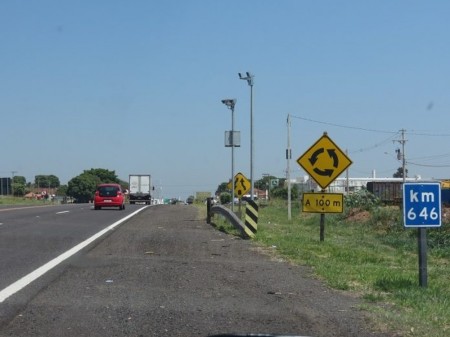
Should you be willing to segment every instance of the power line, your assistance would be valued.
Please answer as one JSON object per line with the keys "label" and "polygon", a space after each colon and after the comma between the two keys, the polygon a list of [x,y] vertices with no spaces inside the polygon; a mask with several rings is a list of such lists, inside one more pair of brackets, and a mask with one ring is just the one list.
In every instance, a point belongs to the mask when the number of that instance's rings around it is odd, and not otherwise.
{"label": "power line", "polygon": [[[362,131],[380,133],[385,133],[396,134],[399,132],[397,131],[379,130],[352,126],[339,124],[335,123],[320,121],[304,117],[293,115],[291,117],[314,123],[328,125],[342,128],[358,130]],[[450,137],[450,133],[439,133],[427,132],[416,130],[410,130],[407,134],[419,136],[436,137]]]}
{"label": "power line", "polygon": [[424,160],[439,159],[450,156],[450,153],[445,153],[447,154],[434,155],[421,157],[411,158],[413,160]]}
{"label": "power line", "polygon": [[349,151],[349,153],[358,153],[363,152],[377,148],[389,142],[392,142],[397,135],[396,133],[395,135],[391,136],[384,140],[380,142],[370,146],[356,150]]}
{"label": "power line", "polygon": [[369,132],[382,133],[396,134],[399,132],[397,131],[393,132],[393,131],[380,130],[363,128],[359,127],[350,126],[327,122],[319,121],[303,117],[292,115],[291,116],[291,117],[315,123],[328,125],[338,127],[363,131]]}
{"label": "power line", "polygon": [[397,132],[379,130],[362,128],[358,127],[348,126],[332,123],[319,121],[293,115],[291,115],[291,117],[315,123],[324,124],[337,127],[359,130],[369,132],[384,133],[388,133],[393,135],[387,138],[388,139],[383,140],[380,142],[373,145],[371,145],[367,147],[349,151],[349,153],[358,153],[363,152],[374,149],[386,143],[391,141],[397,136],[399,132]]}
{"label": "power line", "polygon": [[440,133],[428,133],[420,132],[412,130],[408,132],[408,134],[418,136],[436,137],[450,137],[450,134]]}
{"label": "power line", "polygon": [[[358,127],[328,122],[320,121],[312,119],[294,115],[289,115],[294,118],[314,123],[327,125],[331,126],[368,132],[381,133],[387,133],[393,135],[380,142],[370,146],[356,150],[350,151],[350,153],[355,153],[368,151],[378,147],[390,141],[395,141],[395,139],[399,134],[401,132],[403,138],[407,130],[402,129],[401,131],[393,131],[381,130]],[[450,137],[450,134],[444,133],[430,133],[416,130],[412,130],[408,132],[409,135],[431,137]],[[436,168],[445,168],[450,167],[450,165],[440,165],[422,164],[414,162],[406,161],[403,165],[407,164],[416,166]],[[414,159],[422,159],[428,160],[436,158],[440,158],[450,156],[450,154],[445,154],[439,155],[417,158]],[[404,138],[398,142],[405,142]]]}
{"label": "power line", "polygon": [[441,168],[443,168],[450,167],[450,165],[437,165],[425,164],[421,164],[407,161],[409,162],[406,162],[410,165],[418,166],[423,167]]}

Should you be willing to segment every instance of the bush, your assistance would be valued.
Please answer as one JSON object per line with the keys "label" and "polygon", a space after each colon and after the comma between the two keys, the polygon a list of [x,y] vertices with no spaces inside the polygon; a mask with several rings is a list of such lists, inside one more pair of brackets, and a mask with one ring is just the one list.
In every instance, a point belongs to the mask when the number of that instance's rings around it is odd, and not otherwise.
{"label": "bush", "polygon": [[362,189],[354,193],[345,196],[344,201],[346,207],[353,208],[357,208],[367,210],[371,210],[372,208],[381,204],[380,199],[366,189]]}
{"label": "bush", "polygon": [[231,202],[231,194],[227,192],[222,192],[220,195],[220,200],[221,204],[226,204]]}
{"label": "bush", "polygon": [[396,232],[400,232],[404,231],[402,214],[398,208],[394,207],[373,207],[370,219],[368,223],[373,229],[386,233]]}
{"label": "bush", "polygon": [[353,209],[365,210],[370,211],[375,207],[380,205],[381,203],[380,199],[366,189],[361,190],[356,192],[345,196],[344,201],[344,205],[347,212]]}
{"label": "bush", "polygon": [[448,225],[442,223],[442,227],[427,231],[428,237],[428,244],[431,249],[439,256],[445,258],[450,258],[450,229]]}

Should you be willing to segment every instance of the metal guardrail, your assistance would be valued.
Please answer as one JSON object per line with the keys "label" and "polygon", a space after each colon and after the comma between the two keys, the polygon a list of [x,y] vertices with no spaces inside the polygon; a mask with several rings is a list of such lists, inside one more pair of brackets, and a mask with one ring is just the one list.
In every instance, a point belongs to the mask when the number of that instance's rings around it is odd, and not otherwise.
{"label": "metal guardrail", "polygon": [[245,225],[237,215],[228,208],[224,206],[220,205],[212,205],[210,197],[207,200],[207,218],[206,220],[208,224],[211,224],[211,219],[214,214],[220,215],[226,218],[234,227],[240,231],[241,235],[244,239],[248,239],[254,236],[253,232],[245,226]]}

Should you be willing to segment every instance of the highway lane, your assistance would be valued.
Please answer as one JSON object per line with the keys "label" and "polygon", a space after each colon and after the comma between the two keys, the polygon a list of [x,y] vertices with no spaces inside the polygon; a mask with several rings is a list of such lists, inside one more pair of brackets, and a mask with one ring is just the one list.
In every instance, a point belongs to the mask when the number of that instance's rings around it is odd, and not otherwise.
{"label": "highway lane", "polygon": [[126,209],[122,211],[115,209],[103,209],[99,211],[93,210],[92,204],[70,204],[66,205],[29,207],[0,208],[0,291],[12,284],[63,253],[119,220],[145,206],[141,205],[127,205]]}

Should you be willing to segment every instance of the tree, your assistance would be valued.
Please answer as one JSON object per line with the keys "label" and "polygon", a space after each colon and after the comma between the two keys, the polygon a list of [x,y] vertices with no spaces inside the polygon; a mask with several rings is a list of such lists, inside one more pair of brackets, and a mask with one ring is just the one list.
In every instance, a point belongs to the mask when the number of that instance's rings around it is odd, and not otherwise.
{"label": "tree", "polygon": [[68,183],[67,191],[67,195],[75,198],[77,202],[81,203],[85,203],[90,201],[93,197],[97,186],[100,182],[97,176],[95,176],[85,172],[78,176],[71,179]]}
{"label": "tree", "polygon": [[268,176],[265,176],[261,179],[258,180],[254,182],[254,187],[257,189],[264,190],[268,190],[269,188],[270,180],[275,179],[277,178],[274,176],[266,175]]}
{"label": "tree", "polygon": [[26,186],[25,184],[17,183],[12,183],[11,185],[14,196],[24,196],[26,192]]}
{"label": "tree", "polygon": [[71,197],[75,198],[79,202],[88,202],[93,199],[93,198],[97,185],[103,183],[117,183],[123,186],[127,186],[127,183],[120,180],[115,173],[115,171],[99,168],[93,168],[89,170],[84,170],[83,173],[78,176],[71,179],[68,183],[66,194]]}
{"label": "tree", "polygon": [[57,197],[58,196],[66,196],[67,194],[68,186],[66,185],[60,185],[56,192]]}
{"label": "tree", "polygon": [[118,179],[117,174],[116,176],[115,171],[111,171],[106,169],[96,168],[97,169],[92,168],[92,169],[83,171],[84,174],[90,174],[94,176],[98,177],[100,183],[121,183],[120,179]]}
{"label": "tree", "polygon": [[[270,175],[266,175],[268,176],[265,176],[261,179],[257,180],[254,184],[255,188],[262,190],[271,190],[277,187],[283,186],[286,179],[284,178],[278,178],[274,176]],[[276,186],[272,184],[277,183]]]}
{"label": "tree", "polygon": [[60,181],[58,177],[54,175],[50,175],[49,174],[48,179],[50,183],[50,187],[53,188],[58,188],[60,185]]}
{"label": "tree", "polygon": [[[278,198],[286,200],[288,199],[288,192],[287,188],[281,187],[277,187],[272,190],[271,191],[271,195],[276,198]],[[298,189],[296,185],[293,185],[291,189],[291,200],[296,200],[298,197]]]}
{"label": "tree", "polygon": [[26,185],[26,178],[22,176],[14,176],[12,180],[12,183],[21,184]]}
{"label": "tree", "polygon": [[14,196],[24,196],[26,193],[26,178],[22,176],[14,176],[11,183],[11,186]]}
{"label": "tree", "polygon": [[219,195],[223,192],[228,192],[229,190],[227,186],[229,184],[226,182],[224,182],[220,184],[217,189],[215,193],[215,195]]}
{"label": "tree", "polygon": [[35,185],[39,188],[56,188],[60,186],[60,182],[58,177],[54,175],[36,175],[35,178]]}
{"label": "tree", "polygon": [[[404,177],[403,172],[403,167],[399,167],[395,173],[393,175],[394,178],[402,178]],[[408,177],[408,171],[409,170],[405,169],[405,178]]]}

